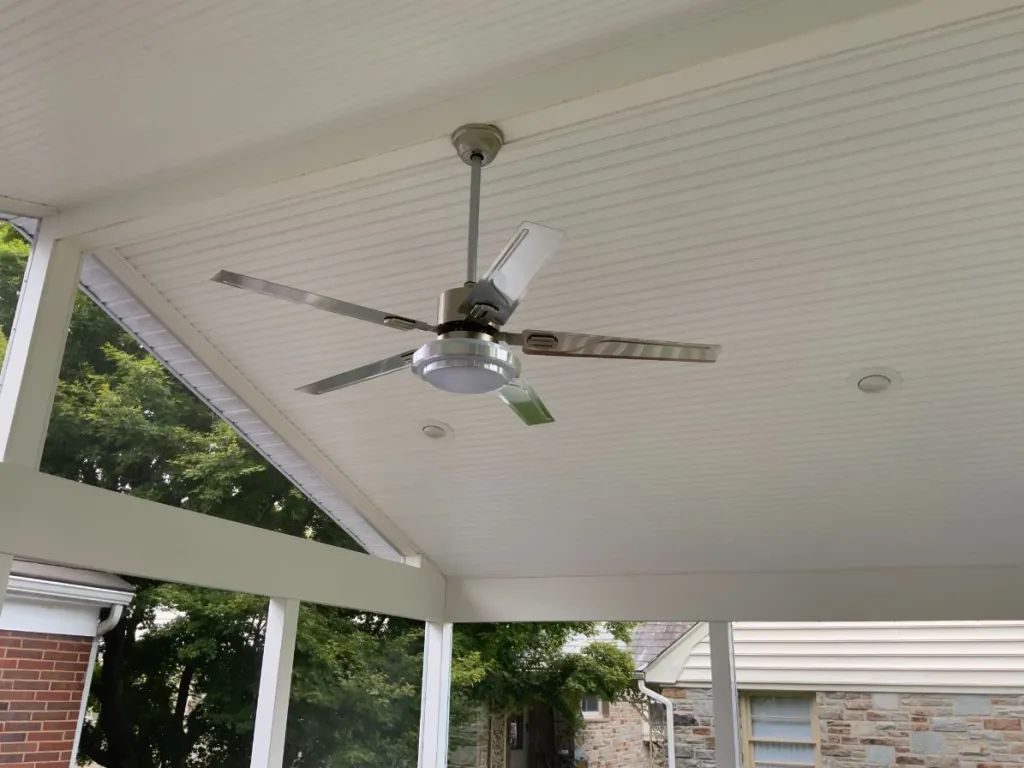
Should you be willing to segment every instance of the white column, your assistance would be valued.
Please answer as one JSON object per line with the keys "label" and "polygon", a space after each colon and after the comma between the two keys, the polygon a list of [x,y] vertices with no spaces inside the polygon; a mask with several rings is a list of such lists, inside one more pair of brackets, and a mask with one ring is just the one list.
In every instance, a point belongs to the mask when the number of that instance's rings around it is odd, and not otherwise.
{"label": "white column", "polygon": [[11,567],[13,559],[11,555],[0,553],[0,612],[2,612]]}
{"label": "white column", "polygon": [[294,652],[300,604],[299,600],[272,598],[269,603],[266,637],[263,654],[250,768],[278,768],[282,767]]}
{"label": "white column", "polygon": [[730,622],[714,621],[709,623],[709,642],[710,648],[716,768],[742,768],[739,734],[738,699],[735,671],[732,626]]}
{"label": "white column", "polygon": [[28,261],[0,379],[0,461],[15,463],[38,470],[46,435],[78,282],[80,252],[69,241],[55,241],[47,236],[48,222],[44,220]]}
{"label": "white column", "polygon": [[453,624],[426,622],[425,628],[419,745],[418,768],[446,768],[448,755],[448,738],[453,628]]}

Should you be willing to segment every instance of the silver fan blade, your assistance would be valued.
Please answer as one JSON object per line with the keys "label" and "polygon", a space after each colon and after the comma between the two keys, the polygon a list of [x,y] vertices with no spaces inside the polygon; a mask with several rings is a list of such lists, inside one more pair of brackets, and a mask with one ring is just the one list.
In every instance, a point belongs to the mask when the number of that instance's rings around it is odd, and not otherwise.
{"label": "silver fan blade", "polygon": [[310,394],[318,395],[333,391],[404,369],[410,365],[415,349],[362,366],[312,383],[299,388],[297,390]]}
{"label": "silver fan blade", "polygon": [[405,331],[413,328],[433,332],[435,327],[424,322],[385,312],[265,280],[225,270],[221,270],[211,278],[215,282],[313,307],[341,315]]}
{"label": "silver fan blade", "polygon": [[460,308],[462,312],[475,318],[501,326],[506,322],[525,294],[528,285],[548,258],[555,252],[563,236],[561,231],[530,222],[523,222],[485,275],[473,286]]}
{"label": "silver fan blade", "polygon": [[529,384],[522,380],[516,380],[501,388],[498,393],[503,402],[511,408],[521,419],[527,425],[534,425],[550,423],[555,420],[536,392]]}
{"label": "silver fan blade", "polygon": [[519,334],[504,334],[503,339],[510,343],[520,345],[525,354],[603,358],[612,358],[711,363],[715,362],[721,349],[720,345],[694,344],[621,337],[540,330],[526,330]]}

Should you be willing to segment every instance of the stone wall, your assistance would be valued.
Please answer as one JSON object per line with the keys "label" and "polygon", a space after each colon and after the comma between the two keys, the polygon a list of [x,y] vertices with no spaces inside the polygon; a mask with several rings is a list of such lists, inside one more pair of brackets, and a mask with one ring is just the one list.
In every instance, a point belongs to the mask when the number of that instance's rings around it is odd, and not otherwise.
{"label": "stone wall", "polygon": [[644,717],[638,705],[625,701],[605,704],[605,718],[587,720],[583,732],[576,737],[577,750],[586,753],[588,768],[618,768],[629,767],[646,768],[649,764],[649,745],[645,740]]}
{"label": "stone wall", "polygon": [[[816,694],[822,768],[1024,768],[1024,695],[1000,695],[842,692],[820,692]],[[648,743],[644,741],[644,719],[638,707],[623,701],[609,706],[607,719],[588,722],[576,743],[588,754],[588,768],[649,768],[651,761]],[[662,693],[673,700],[677,768],[714,768],[714,727],[711,694],[707,688],[664,688]],[[661,754],[655,754],[654,765],[664,764]]]}
{"label": "stone wall", "polygon": [[[676,768],[715,768],[712,697],[709,689],[693,688],[664,688],[661,693],[673,701],[676,760]],[[619,768],[631,768],[626,765]]]}
{"label": "stone wall", "polygon": [[923,766],[927,768],[1007,768],[1024,765],[1024,731],[1021,726],[1024,715],[1024,695],[913,694],[885,693],[817,693],[823,768],[842,768]]}

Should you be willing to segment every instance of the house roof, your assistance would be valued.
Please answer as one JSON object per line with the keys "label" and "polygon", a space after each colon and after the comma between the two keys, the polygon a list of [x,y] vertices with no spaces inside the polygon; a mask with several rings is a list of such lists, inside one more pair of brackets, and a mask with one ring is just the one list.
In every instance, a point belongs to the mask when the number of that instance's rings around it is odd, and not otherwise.
{"label": "house roof", "polygon": [[58,565],[20,560],[14,560],[10,571],[11,575],[37,580],[87,587],[93,587],[127,593],[133,593],[135,589],[134,585],[113,574],[105,573],[89,570]]}
{"label": "house roof", "polygon": [[569,651],[577,651],[593,642],[612,642],[630,653],[634,660],[635,671],[641,672],[663,652],[683,636],[695,624],[691,622],[658,621],[641,622],[634,628],[629,643],[623,643],[615,638],[606,628],[593,636],[576,636],[568,642],[565,649]]}
{"label": "house roof", "polygon": [[626,649],[633,655],[636,671],[642,671],[664,651],[681,637],[696,623],[694,622],[653,621],[640,623],[635,629]]}

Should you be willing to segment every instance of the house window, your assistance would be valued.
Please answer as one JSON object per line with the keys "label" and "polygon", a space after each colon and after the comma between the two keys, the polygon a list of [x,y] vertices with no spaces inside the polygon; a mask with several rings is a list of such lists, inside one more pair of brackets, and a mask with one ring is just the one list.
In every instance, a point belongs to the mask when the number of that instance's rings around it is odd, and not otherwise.
{"label": "house window", "polygon": [[821,763],[818,757],[818,730],[813,696],[768,694],[745,696],[741,699],[744,761],[746,768],[791,768],[799,766],[815,767]]}
{"label": "house window", "polygon": [[592,695],[588,695],[581,698],[581,710],[584,718],[588,720],[603,719],[607,716],[607,712],[606,703],[601,700],[598,696]]}

